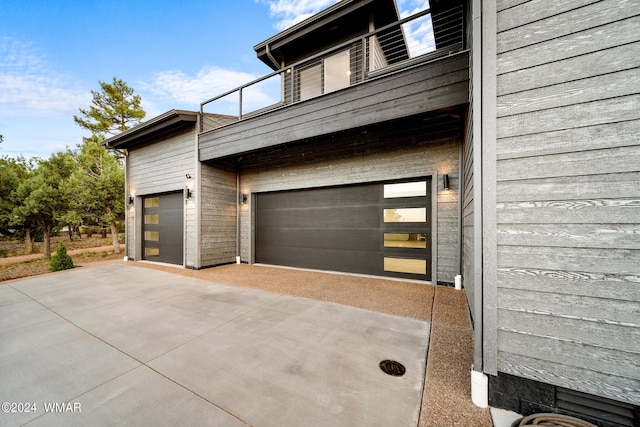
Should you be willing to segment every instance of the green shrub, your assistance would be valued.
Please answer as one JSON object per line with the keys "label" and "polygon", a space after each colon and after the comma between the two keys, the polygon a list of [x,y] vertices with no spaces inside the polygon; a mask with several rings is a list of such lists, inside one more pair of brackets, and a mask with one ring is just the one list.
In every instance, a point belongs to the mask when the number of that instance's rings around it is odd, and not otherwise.
{"label": "green shrub", "polygon": [[57,246],[55,255],[52,257],[49,268],[52,272],[64,270],[73,268],[73,262],[70,256],[66,253],[66,248],[61,241]]}

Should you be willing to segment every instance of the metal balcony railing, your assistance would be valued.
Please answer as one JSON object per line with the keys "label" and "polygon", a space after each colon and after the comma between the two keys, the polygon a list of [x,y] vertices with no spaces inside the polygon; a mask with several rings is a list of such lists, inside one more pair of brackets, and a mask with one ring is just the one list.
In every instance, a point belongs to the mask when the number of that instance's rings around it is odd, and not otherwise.
{"label": "metal balcony railing", "polygon": [[[465,48],[464,8],[460,6],[434,16],[428,9],[336,46],[201,103],[200,114],[220,114],[234,117],[238,121],[361,83],[392,71],[409,67],[416,64],[457,53]],[[204,131],[205,120],[201,120],[200,132]]]}

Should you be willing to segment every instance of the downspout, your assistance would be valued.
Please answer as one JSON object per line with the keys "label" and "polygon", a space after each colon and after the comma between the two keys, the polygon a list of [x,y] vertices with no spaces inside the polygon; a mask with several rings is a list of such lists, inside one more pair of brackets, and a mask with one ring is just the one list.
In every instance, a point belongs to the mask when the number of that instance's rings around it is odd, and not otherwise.
{"label": "downspout", "polygon": [[472,110],[473,160],[473,243],[473,273],[473,297],[474,343],[473,364],[471,372],[471,396],[474,404],[485,409],[488,405],[488,378],[483,371],[484,360],[483,356],[484,352],[483,307],[484,300],[483,289],[483,210],[482,149],[483,145],[482,132],[483,77],[482,68],[483,47],[482,38],[482,0],[473,0],[471,12],[472,24],[472,60],[471,69],[473,93],[472,98]]}
{"label": "downspout", "polygon": [[266,44],[265,47],[266,54],[267,56],[271,61],[274,65],[276,70],[280,69],[281,68],[279,63],[278,62],[273,56],[271,52],[269,44]]}

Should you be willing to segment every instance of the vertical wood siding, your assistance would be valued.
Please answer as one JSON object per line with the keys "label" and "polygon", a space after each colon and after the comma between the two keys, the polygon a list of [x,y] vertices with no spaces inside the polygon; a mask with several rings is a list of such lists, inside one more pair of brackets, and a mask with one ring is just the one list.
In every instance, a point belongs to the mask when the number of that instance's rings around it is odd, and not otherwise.
{"label": "vertical wood siding", "polygon": [[201,173],[201,243],[200,247],[201,253],[201,266],[203,267],[235,262],[236,253],[236,210],[237,206],[236,185],[236,172],[226,167],[202,164]]}
{"label": "vertical wood siding", "polygon": [[[183,191],[187,184],[186,176],[187,172],[194,177],[196,172],[195,128],[173,136],[129,151],[128,163],[129,171],[128,194],[135,194],[137,200],[134,208],[130,208],[129,223],[127,228],[129,248],[129,256],[136,259],[142,259],[142,254],[138,253],[141,247],[141,232],[140,228],[142,211],[142,203],[140,197],[148,195],[177,191]],[[195,197],[192,197],[185,205],[186,222],[185,227],[186,234],[189,238],[186,243],[186,264],[193,267],[196,262],[196,243],[195,239],[196,215]]]}
{"label": "vertical wood siding", "polygon": [[631,403],[640,405],[640,2],[636,0],[534,0],[530,1],[498,0],[497,29],[497,107],[497,185],[498,371]]}
{"label": "vertical wood siding", "polygon": [[[241,163],[241,189],[243,193],[249,193],[352,184],[413,177],[438,174],[437,213],[437,247],[438,281],[452,282],[458,271],[459,208],[458,204],[459,172],[459,152],[461,141],[455,137],[446,139],[403,146],[407,137],[399,135],[394,139],[381,142],[374,132],[369,131],[364,133],[371,143],[363,144],[339,140],[331,144],[316,144],[274,151],[260,155],[245,155]],[[244,262],[252,259],[252,236],[251,205],[242,206],[241,219],[241,257]],[[451,190],[443,191],[441,174],[450,174]],[[417,137],[428,139],[428,134]]]}

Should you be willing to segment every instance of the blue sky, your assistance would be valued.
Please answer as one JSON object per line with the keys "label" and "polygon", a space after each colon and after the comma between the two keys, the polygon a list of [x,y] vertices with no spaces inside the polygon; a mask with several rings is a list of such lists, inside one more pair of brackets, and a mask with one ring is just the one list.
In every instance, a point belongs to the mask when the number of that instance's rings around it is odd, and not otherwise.
{"label": "blue sky", "polygon": [[[256,56],[252,47],[284,29],[337,2],[333,0],[193,0],[188,2],[163,0],[0,0],[0,133],[5,137],[0,147],[0,155],[46,158],[52,153],[77,146],[88,133],[74,123],[73,116],[79,114],[78,108],[88,108],[91,102],[90,90],[99,90],[99,81],[110,82],[114,76],[123,80],[141,96],[147,120],[173,108],[197,110],[201,101],[237,87],[271,71]],[[425,7],[427,0],[401,0],[397,3],[404,14]]]}

